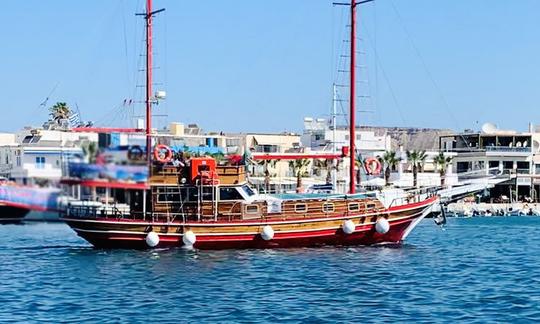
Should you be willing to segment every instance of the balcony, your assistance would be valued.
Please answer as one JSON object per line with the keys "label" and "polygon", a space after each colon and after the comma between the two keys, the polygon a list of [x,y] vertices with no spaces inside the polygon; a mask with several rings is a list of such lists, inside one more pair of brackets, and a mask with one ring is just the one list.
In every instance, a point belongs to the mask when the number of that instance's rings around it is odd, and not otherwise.
{"label": "balcony", "polygon": [[519,147],[499,146],[487,146],[489,147],[485,147],[486,152],[501,152],[520,153],[528,153],[532,152],[530,147]]}

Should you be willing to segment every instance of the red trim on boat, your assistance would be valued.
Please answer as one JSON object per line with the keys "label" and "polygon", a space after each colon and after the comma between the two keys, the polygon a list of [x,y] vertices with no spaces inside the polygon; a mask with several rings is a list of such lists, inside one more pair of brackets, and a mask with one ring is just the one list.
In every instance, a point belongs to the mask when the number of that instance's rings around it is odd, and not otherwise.
{"label": "red trim on boat", "polygon": [[150,189],[150,186],[146,183],[120,182],[101,181],[91,180],[82,180],[66,179],[62,181],[63,184],[72,185],[80,185],[84,187],[96,187],[103,188],[124,189],[128,189],[145,190]]}

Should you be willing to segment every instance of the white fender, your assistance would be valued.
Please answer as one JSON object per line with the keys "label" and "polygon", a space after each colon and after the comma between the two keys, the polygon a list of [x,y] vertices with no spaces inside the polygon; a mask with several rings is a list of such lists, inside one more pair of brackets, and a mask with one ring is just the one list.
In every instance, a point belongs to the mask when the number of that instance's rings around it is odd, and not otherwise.
{"label": "white fender", "polygon": [[267,225],[263,227],[261,232],[260,234],[263,239],[267,241],[273,239],[274,235],[274,231],[272,227],[269,225]]}
{"label": "white fender", "polygon": [[345,220],[342,225],[342,229],[345,234],[352,234],[355,230],[356,226],[352,220]]}
{"label": "white fender", "polygon": [[375,225],[375,230],[376,228],[377,233],[381,234],[385,234],[389,231],[390,227],[388,220],[382,217],[380,217],[377,221]]}
{"label": "white fender", "polygon": [[189,247],[193,246],[196,242],[196,236],[190,229],[183,234],[182,240],[185,246]]}
{"label": "white fender", "polygon": [[146,244],[150,247],[156,247],[159,243],[160,240],[158,234],[155,232],[152,231],[148,233],[145,239]]}

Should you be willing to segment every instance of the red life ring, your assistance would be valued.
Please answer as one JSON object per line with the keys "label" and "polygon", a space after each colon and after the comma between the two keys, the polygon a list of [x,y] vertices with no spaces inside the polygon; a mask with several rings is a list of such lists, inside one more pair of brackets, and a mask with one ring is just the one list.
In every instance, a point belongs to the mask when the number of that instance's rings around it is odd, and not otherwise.
{"label": "red life ring", "polygon": [[375,158],[371,157],[372,158],[367,158],[364,163],[364,167],[367,174],[372,175],[377,175],[381,174],[382,166],[379,160]]}
{"label": "red life ring", "polygon": [[168,146],[163,144],[160,144],[155,147],[154,152],[154,159],[159,162],[163,163],[167,163],[171,161],[173,156],[173,154],[172,150]]}

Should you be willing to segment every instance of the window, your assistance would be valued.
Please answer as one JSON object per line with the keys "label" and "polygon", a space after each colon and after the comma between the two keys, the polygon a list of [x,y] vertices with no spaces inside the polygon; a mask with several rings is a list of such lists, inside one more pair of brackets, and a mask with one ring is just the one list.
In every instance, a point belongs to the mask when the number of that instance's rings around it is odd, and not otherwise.
{"label": "window", "polygon": [[224,201],[231,200],[243,200],[242,196],[241,195],[238,191],[236,187],[224,187],[220,188],[220,200]]}
{"label": "window", "polygon": [[255,193],[249,186],[245,185],[243,186],[242,187],[242,188],[248,196],[252,196],[256,194]]}
{"label": "window", "polygon": [[[205,201],[210,201],[212,200],[212,196],[213,188],[211,187],[203,187],[202,190],[202,200]],[[198,201],[199,197],[199,188],[190,188],[188,192],[188,201],[192,201],[193,202]]]}
{"label": "window", "polygon": [[187,188],[174,189],[164,188],[160,188],[159,190],[158,188],[158,193],[157,198],[159,203],[179,203],[186,200],[187,194]]}
{"label": "window", "polygon": [[274,153],[278,152],[278,146],[276,145],[257,145],[255,149],[257,151],[255,152],[270,153]]}
{"label": "window", "polygon": [[296,213],[300,213],[307,212],[307,205],[305,204],[295,204],[295,211]]}
{"label": "window", "polygon": [[45,167],[45,157],[36,157],[35,159],[36,169],[44,169]]}
{"label": "window", "polygon": [[327,213],[332,212],[334,212],[335,208],[333,203],[324,203],[322,207],[323,212]]}
{"label": "window", "polygon": [[259,212],[259,206],[255,204],[249,204],[251,205],[246,205],[245,210],[246,213],[249,214],[258,214]]}
{"label": "window", "polygon": [[367,204],[367,209],[374,209],[376,205],[374,204]]}
{"label": "window", "polygon": [[352,212],[359,211],[360,209],[360,204],[358,203],[349,203],[348,206],[348,211]]}
{"label": "window", "polygon": [[503,161],[503,168],[506,169],[513,169],[514,165],[514,162],[512,161]]}

